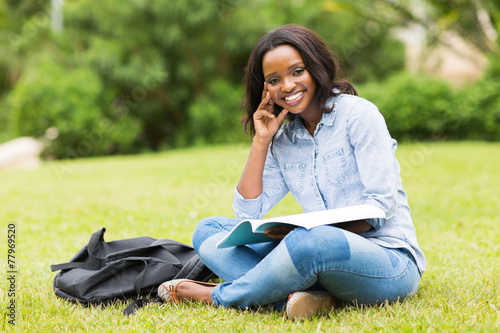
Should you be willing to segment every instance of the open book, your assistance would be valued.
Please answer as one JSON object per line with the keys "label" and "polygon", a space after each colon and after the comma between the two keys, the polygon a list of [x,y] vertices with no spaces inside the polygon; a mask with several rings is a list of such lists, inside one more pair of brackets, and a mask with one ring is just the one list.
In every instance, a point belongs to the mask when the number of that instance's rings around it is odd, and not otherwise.
{"label": "open book", "polygon": [[264,230],[275,227],[292,226],[303,227],[307,229],[322,225],[327,225],[366,219],[379,218],[386,218],[385,212],[379,208],[367,204],[359,205],[340,208],[314,212],[297,214],[278,217],[268,218],[260,220],[244,220],[237,224],[233,230],[224,238],[217,243],[217,248],[224,248],[241,245],[271,241],[274,240],[264,234]]}

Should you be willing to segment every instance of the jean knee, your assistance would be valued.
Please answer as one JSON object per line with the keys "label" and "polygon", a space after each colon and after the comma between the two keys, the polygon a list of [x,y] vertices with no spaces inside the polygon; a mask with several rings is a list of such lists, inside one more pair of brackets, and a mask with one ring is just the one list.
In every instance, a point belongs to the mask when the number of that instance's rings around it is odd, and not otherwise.
{"label": "jean knee", "polygon": [[213,218],[211,217],[207,217],[209,218],[204,218],[198,222],[194,231],[192,238],[192,242],[193,246],[198,253],[199,248],[204,241],[212,234],[210,231],[213,227]]}
{"label": "jean knee", "polygon": [[204,241],[211,236],[221,232],[229,225],[233,225],[233,219],[222,217],[215,216],[204,218],[199,221],[194,231],[192,238],[192,242],[193,246],[197,252]]}
{"label": "jean knee", "polygon": [[287,249],[294,264],[299,272],[304,273],[312,271],[316,273],[320,272],[323,268],[324,264],[334,262],[345,261],[350,259],[350,248],[349,243],[343,231],[338,228],[330,226],[320,226],[309,230],[302,228],[298,228],[285,237],[285,241]]}
{"label": "jean knee", "polygon": [[329,250],[350,247],[342,229],[330,226],[320,226],[308,230],[304,228],[298,228],[294,230],[285,238],[287,248],[295,250],[297,254],[307,256],[314,254],[319,255],[324,252]]}

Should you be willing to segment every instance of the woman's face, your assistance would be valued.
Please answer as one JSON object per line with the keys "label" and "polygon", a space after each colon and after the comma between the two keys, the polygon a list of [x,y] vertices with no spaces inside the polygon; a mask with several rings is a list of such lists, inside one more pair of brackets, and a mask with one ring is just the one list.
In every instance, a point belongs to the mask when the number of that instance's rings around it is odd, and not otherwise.
{"label": "woman's face", "polygon": [[293,47],[289,45],[282,45],[266,53],[263,58],[262,63],[266,86],[274,103],[286,109],[293,114],[298,114],[306,111],[319,112],[314,101],[316,86],[315,82],[306,68],[300,53]]}

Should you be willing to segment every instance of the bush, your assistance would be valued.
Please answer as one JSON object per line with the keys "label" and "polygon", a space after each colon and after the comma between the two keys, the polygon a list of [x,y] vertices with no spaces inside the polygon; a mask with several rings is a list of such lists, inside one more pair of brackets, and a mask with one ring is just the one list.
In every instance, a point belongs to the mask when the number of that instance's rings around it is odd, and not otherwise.
{"label": "bush", "polygon": [[199,95],[189,107],[188,142],[192,142],[197,144],[210,143],[223,143],[240,142],[246,139],[241,122],[242,115],[240,101],[244,94],[242,86],[235,87],[222,80],[218,79],[211,82],[206,93]]}
{"label": "bush", "polygon": [[60,135],[48,145],[45,154],[55,158],[68,158],[115,153],[131,152],[139,131],[139,127],[134,120],[129,117],[116,117],[112,119],[103,116],[104,110],[100,110],[100,105],[108,105],[112,108],[112,99],[108,96],[98,76],[87,67],[81,67],[77,69],[66,68],[52,60],[43,58],[28,66],[8,97],[7,104],[11,111],[11,125],[15,134],[24,136],[43,137],[48,128],[55,127]]}
{"label": "bush", "polygon": [[499,79],[500,75],[500,54],[491,57],[489,66],[481,79],[463,92],[462,113],[465,119],[458,119],[456,124],[457,132],[467,134],[467,138],[485,140],[500,140],[500,83]]}
{"label": "bush", "polygon": [[392,136],[398,140],[408,140],[447,139],[450,135],[454,134],[451,128],[456,121],[457,113],[457,96],[445,81],[421,75],[412,75],[403,71],[391,77],[386,81],[379,83],[372,83],[364,85],[358,87],[359,94],[376,104],[385,118]]}

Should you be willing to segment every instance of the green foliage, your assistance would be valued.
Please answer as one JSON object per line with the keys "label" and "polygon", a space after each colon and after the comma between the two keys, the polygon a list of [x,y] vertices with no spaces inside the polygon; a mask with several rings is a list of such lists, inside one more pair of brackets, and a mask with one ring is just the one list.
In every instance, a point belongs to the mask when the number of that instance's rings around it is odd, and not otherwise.
{"label": "green foliage", "polygon": [[500,53],[490,57],[490,64],[484,76],[477,82],[463,92],[463,98],[462,109],[467,118],[466,121],[457,121],[456,127],[459,134],[468,133],[466,137],[475,139],[488,140],[500,140],[500,83],[499,79],[500,75]]}
{"label": "green foliage", "polygon": [[500,41],[492,30],[500,31],[500,2],[496,0],[470,0],[448,1],[422,0],[415,6],[415,1],[407,0],[390,1],[384,0],[360,0],[356,1],[344,0],[324,2],[329,3],[341,4],[357,14],[385,24],[401,26],[418,26],[426,31],[426,38],[429,46],[443,44],[447,46],[449,41],[443,38],[443,31],[453,31],[468,43],[484,54],[494,54],[500,47]]}
{"label": "green foliage", "polygon": [[211,50],[216,49],[222,43],[215,38],[218,25],[215,5],[211,2],[196,0],[187,2],[166,0],[158,1],[137,1],[125,3],[117,0],[107,1],[96,5],[95,1],[80,0],[69,3],[65,8],[67,26],[66,34],[76,37],[69,46],[73,49],[81,48],[86,60],[99,73],[106,85],[117,88],[119,96],[130,115],[138,119],[142,125],[142,144],[153,149],[172,144],[179,128],[186,122],[186,111],[192,99],[204,85],[208,75],[213,75],[216,54]]}
{"label": "green foliage", "polygon": [[43,137],[47,128],[55,127],[59,133],[58,137],[49,145],[47,155],[58,158],[69,158],[108,154],[118,152],[124,153],[132,151],[133,145],[138,133],[138,126],[128,118],[123,118],[113,123],[103,116],[100,108],[106,98],[106,90],[99,78],[91,69],[82,67],[74,68],[67,68],[46,57],[39,57],[35,63],[29,65],[25,74],[14,88],[7,101],[7,106],[11,109],[12,125],[16,134],[39,137]]}
{"label": "green foliage", "polygon": [[380,22],[370,18],[361,19],[357,13],[344,7],[335,7],[319,15],[320,19],[315,18],[307,25],[323,37],[327,42],[329,46],[338,56],[346,77],[350,80],[357,83],[363,83],[368,81],[381,80],[404,68],[405,53],[404,46],[401,42],[390,37],[390,29],[393,27],[385,22]]}
{"label": "green foliage", "polygon": [[439,34],[438,30],[453,30],[460,34],[462,38],[483,52],[489,54],[494,53],[500,46],[497,38],[494,38],[489,30],[499,25],[500,3],[494,0],[472,0],[450,1],[433,1],[427,0],[428,5],[433,9],[426,21],[435,21],[428,30],[432,30],[432,25],[438,25],[441,29],[435,29],[434,34]]}
{"label": "green foliage", "polygon": [[[111,133],[103,133],[101,142],[87,151],[89,155],[117,152],[130,152],[204,142],[230,142],[244,138],[238,122],[240,116],[239,101],[243,96],[241,80],[248,56],[255,43],[266,31],[291,22],[305,25],[316,31],[335,48],[346,65],[349,75],[359,82],[371,79],[380,79],[403,66],[402,46],[388,37],[389,26],[376,23],[372,20],[355,14],[325,9],[323,0],[284,1],[274,2],[227,0],[208,1],[202,0],[141,0],[126,2],[115,0],[100,2],[89,0],[64,1],[64,30],[56,34],[50,30],[50,1],[42,0],[36,3],[9,0],[0,9],[0,16],[8,18],[4,25],[9,31],[8,35],[0,33],[0,41],[6,41],[9,46],[5,52],[0,51],[0,75],[9,71],[11,79],[4,81],[7,95],[13,89],[8,108],[0,95],[0,110],[17,113],[12,119],[19,118],[19,114],[29,114],[25,106],[40,98],[36,89],[32,91],[25,87],[33,80],[24,76],[47,76],[54,85],[44,84],[44,94],[58,99],[58,103],[71,106],[74,113],[91,110],[85,114],[72,116],[86,121],[60,122],[61,139],[75,152],[81,139],[80,131],[103,132],[97,125],[103,119],[116,125]],[[25,135],[40,135],[56,112],[44,107],[36,110],[40,119],[31,121],[21,132]],[[92,86],[80,85],[82,92],[68,94],[65,87],[58,83],[73,80],[68,77],[57,77],[76,74],[81,79],[84,71]],[[42,64],[35,66],[40,54],[45,54],[58,64],[54,70]],[[77,106],[77,96],[88,96],[81,106]],[[55,157],[65,157],[58,147],[53,147]],[[69,86],[78,88],[76,78]],[[216,131],[203,127],[208,124]],[[49,92],[51,85],[55,91]],[[18,123],[14,127],[23,127]]]}
{"label": "green foliage", "polygon": [[457,90],[453,90],[448,83],[442,80],[422,75],[413,75],[403,72],[393,76],[385,81],[357,86],[360,95],[375,103],[384,116],[392,136],[399,140],[443,140],[466,139],[495,141],[500,140],[500,83],[497,79],[500,75],[500,57],[494,55],[483,78],[475,83]]}
{"label": "green foliage", "polygon": [[375,103],[384,116],[392,136],[399,140],[443,139],[443,132],[447,133],[450,125],[456,115],[455,94],[447,83],[441,80],[425,76],[408,74],[403,72],[390,77],[387,81],[361,86],[359,90],[360,95]]}
{"label": "green foliage", "polygon": [[195,138],[195,143],[223,143],[243,141],[245,137],[241,121],[242,115],[240,101],[243,95],[243,90],[240,85],[235,87],[230,85],[224,80],[215,80],[209,84],[207,93],[199,95],[190,106],[188,111],[190,120],[188,125],[190,135]]}
{"label": "green foliage", "polygon": [[[100,1],[76,0],[64,2],[64,30],[58,34],[50,30],[50,1],[9,0],[0,3],[0,43],[7,46],[0,49],[0,90],[0,123],[12,119],[15,132],[0,124],[0,137],[3,141],[16,134],[40,136],[50,126],[57,126],[61,134],[49,152],[54,157],[88,156],[102,154],[136,152],[200,143],[218,143],[244,140],[239,121],[241,114],[238,101],[243,97],[241,78],[250,52],[256,42],[266,31],[291,22],[304,25],[317,32],[339,56],[348,79],[359,85],[361,94],[376,103],[386,118],[393,135],[400,140],[473,139],[499,140],[499,123],[496,73],[493,68],[476,84],[456,93],[441,81],[427,77],[398,74],[404,66],[404,46],[392,37],[391,28],[410,22],[419,23],[428,20],[429,37],[435,36],[443,28],[468,30],[485,27],[471,10],[473,1],[463,8],[455,4],[434,4],[428,1],[424,17],[413,12],[409,1],[390,2],[361,0],[357,2],[338,0],[263,1],[216,0],[138,0],[126,2],[115,0]],[[473,5],[485,8],[492,25],[498,27],[499,8],[490,0],[479,0]],[[479,38],[476,44],[488,53],[495,49],[495,42]],[[83,150],[82,145],[89,145],[85,136],[90,130],[91,146]],[[477,39],[476,32],[463,38]]]}

